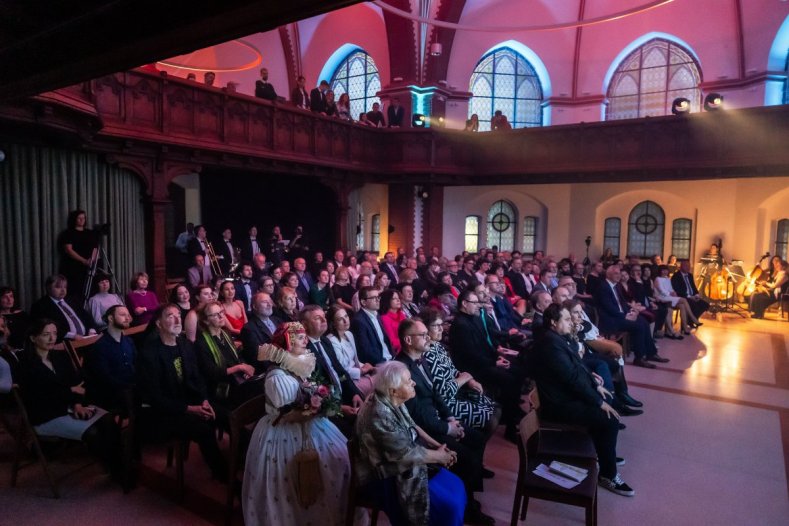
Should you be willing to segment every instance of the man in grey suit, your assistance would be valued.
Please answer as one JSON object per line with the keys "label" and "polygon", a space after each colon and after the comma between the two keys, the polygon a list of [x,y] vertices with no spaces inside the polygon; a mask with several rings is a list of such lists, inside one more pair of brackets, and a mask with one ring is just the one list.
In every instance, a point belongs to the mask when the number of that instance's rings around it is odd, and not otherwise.
{"label": "man in grey suit", "polygon": [[187,282],[192,291],[195,291],[198,285],[203,284],[210,284],[213,278],[213,275],[210,268],[204,265],[205,256],[199,253],[194,255],[194,265],[187,270]]}
{"label": "man in grey suit", "polygon": [[263,344],[269,343],[278,326],[282,323],[279,319],[273,316],[273,302],[269,294],[262,292],[257,292],[252,299],[252,313],[241,331],[240,336],[242,343],[242,355],[246,363],[253,365],[257,373],[264,372],[266,368],[266,362],[258,361],[258,347]]}

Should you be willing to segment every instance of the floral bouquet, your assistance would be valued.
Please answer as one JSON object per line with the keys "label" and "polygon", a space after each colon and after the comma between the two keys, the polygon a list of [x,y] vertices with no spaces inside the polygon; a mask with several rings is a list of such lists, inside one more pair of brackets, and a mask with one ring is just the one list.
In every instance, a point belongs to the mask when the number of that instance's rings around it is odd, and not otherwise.
{"label": "floral bouquet", "polygon": [[281,407],[278,416],[272,424],[276,425],[282,416],[293,411],[299,411],[304,417],[319,416],[332,417],[341,413],[341,403],[336,387],[326,380],[315,370],[309,379],[302,381],[295,400],[291,403]]}

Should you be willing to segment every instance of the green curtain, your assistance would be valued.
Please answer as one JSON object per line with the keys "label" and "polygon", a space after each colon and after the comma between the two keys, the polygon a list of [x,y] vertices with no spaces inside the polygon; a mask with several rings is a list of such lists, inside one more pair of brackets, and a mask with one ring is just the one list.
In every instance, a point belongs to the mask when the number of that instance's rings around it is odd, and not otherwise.
{"label": "green curtain", "polygon": [[110,234],[102,242],[121,289],[119,293],[124,295],[134,272],[145,270],[144,206],[142,200],[143,184],[133,173],[108,164],[95,154],[28,145],[0,144],[7,158],[0,165],[0,190],[3,194],[0,216],[0,284],[13,286],[17,292],[17,302],[24,309],[44,293],[43,284],[47,276],[57,272],[60,258],[56,245],[58,236],[66,227],[68,212],[80,208],[86,211],[89,225],[111,222]]}

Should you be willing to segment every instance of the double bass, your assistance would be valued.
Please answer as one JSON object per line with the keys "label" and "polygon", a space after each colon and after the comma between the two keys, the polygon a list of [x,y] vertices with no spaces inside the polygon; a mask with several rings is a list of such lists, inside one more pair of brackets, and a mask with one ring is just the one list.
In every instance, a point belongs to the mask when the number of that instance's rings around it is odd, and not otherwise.
{"label": "double bass", "polygon": [[760,259],[753,269],[748,273],[746,277],[738,286],[736,292],[738,296],[743,299],[749,297],[754,293],[761,290],[763,283],[767,281],[767,277],[765,272],[761,265],[763,261],[771,256],[770,252],[766,252]]}

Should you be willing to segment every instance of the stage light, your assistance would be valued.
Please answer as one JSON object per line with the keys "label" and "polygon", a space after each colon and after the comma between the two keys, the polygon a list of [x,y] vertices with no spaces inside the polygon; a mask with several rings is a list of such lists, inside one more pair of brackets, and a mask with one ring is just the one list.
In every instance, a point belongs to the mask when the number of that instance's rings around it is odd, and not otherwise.
{"label": "stage light", "polygon": [[672,114],[677,115],[682,115],[690,113],[691,105],[689,99],[685,98],[677,98],[673,101],[671,110]]}
{"label": "stage light", "polygon": [[721,109],[723,106],[723,96],[718,93],[710,93],[705,97],[704,104],[704,109],[707,111],[715,111]]}
{"label": "stage light", "polygon": [[412,119],[412,126],[416,128],[422,128],[426,126],[426,121],[427,121],[426,117],[422,114],[414,113]]}

